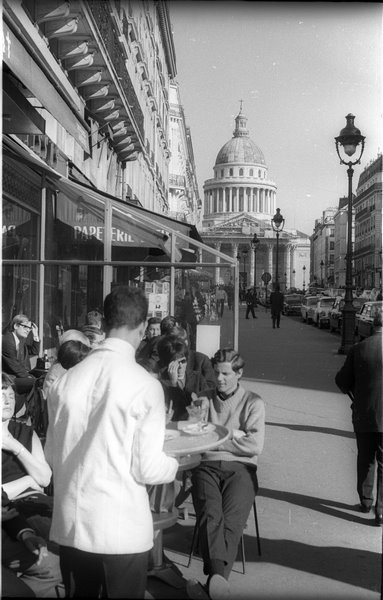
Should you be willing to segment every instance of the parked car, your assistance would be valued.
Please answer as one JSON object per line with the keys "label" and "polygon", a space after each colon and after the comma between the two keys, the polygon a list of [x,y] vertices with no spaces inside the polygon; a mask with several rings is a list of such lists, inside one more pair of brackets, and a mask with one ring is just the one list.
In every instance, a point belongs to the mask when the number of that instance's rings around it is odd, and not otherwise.
{"label": "parked car", "polygon": [[370,336],[374,330],[373,321],[375,316],[379,311],[383,314],[383,301],[376,301],[372,302],[365,302],[360,310],[360,312],[356,314],[356,318],[355,335],[359,336],[360,340]]}
{"label": "parked car", "polygon": [[334,298],[329,296],[321,296],[314,307],[309,309],[309,315],[311,318],[311,311],[312,313],[312,321],[316,327],[322,328],[325,326],[329,326],[329,315],[332,308],[334,304]]}
{"label": "parked car", "polygon": [[301,315],[301,307],[303,296],[302,294],[292,293],[294,294],[288,294],[284,296],[284,303],[282,313],[285,315]]}
{"label": "parked car", "polygon": [[[330,322],[329,327],[331,332],[336,331],[341,331],[342,325],[344,301],[344,297],[337,297],[334,303],[333,307],[330,312]],[[365,302],[365,299],[360,297],[353,297],[353,306],[358,313]]]}
{"label": "parked car", "polygon": [[315,306],[318,301],[318,296],[314,295],[316,296],[304,296],[302,299],[301,310],[301,314],[303,321],[309,323],[312,317],[309,317],[309,309],[314,306]]}

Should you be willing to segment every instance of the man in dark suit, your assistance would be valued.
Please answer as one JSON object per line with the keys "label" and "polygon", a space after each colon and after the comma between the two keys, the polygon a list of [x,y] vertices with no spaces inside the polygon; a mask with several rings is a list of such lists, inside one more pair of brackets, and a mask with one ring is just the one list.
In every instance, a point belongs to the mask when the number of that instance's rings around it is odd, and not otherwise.
{"label": "man in dark suit", "polygon": [[357,489],[360,500],[360,510],[366,514],[371,510],[373,503],[373,493],[376,465],[377,463],[377,492],[375,508],[375,521],[378,526],[383,526],[383,424],[382,401],[382,316],[380,312],[374,319],[374,333],[363,341],[352,346],[342,367],[335,377],[336,383],[343,393],[347,393],[351,398],[352,419],[357,445]]}
{"label": "man in dark suit", "polygon": [[38,334],[37,326],[29,320],[27,316],[23,314],[19,314],[12,318],[10,331],[7,331],[2,337],[2,370],[6,373],[15,377],[15,384],[16,390],[19,396],[16,408],[17,413],[26,399],[21,397],[28,393],[32,388],[36,379],[30,372],[31,369],[30,356],[38,355],[40,342]]}
{"label": "man in dark suit", "polygon": [[280,290],[279,284],[276,284],[273,292],[271,292],[270,296],[271,316],[273,329],[276,324],[278,329],[280,326],[280,318],[283,307],[284,300],[284,296]]}
{"label": "man in dark suit", "polygon": [[247,305],[245,318],[249,320],[249,313],[251,312],[253,318],[258,318],[255,314],[254,309],[257,303],[256,293],[254,289],[255,288],[249,288],[247,291],[245,298],[246,304]]}

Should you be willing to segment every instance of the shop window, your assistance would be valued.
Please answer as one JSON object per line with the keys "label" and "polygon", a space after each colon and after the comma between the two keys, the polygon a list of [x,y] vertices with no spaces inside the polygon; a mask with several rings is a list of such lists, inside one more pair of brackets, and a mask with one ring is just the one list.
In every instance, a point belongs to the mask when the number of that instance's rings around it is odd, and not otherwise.
{"label": "shop window", "polygon": [[11,265],[3,264],[2,273],[2,326],[3,330],[9,326],[13,317],[18,314],[26,314],[33,322],[38,323],[38,277],[36,265],[25,264]]}
{"label": "shop window", "polygon": [[2,253],[3,259],[15,259],[20,260],[25,259],[30,260],[37,259],[39,254],[38,250],[39,244],[39,226],[38,228],[39,215],[13,201],[4,198],[2,210]]}

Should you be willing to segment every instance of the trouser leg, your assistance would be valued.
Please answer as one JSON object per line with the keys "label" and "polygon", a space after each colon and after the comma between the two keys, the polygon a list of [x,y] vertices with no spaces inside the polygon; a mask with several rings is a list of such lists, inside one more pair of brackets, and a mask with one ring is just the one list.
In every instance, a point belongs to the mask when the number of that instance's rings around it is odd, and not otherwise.
{"label": "trouser leg", "polygon": [[377,433],[377,448],[376,452],[377,466],[377,491],[376,504],[375,509],[377,514],[383,514],[383,433]]}
{"label": "trouser leg", "polygon": [[[224,526],[222,508],[222,498],[220,490],[220,476],[219,471],[216,467],[206,462],[193,470],[192,479],[192,495],[198,526],[198,534],[200,550],[204,565],[204,574],[210,575],[221,570],[219,574],[223,575],[226,550],[224,535]],[[221,569],[218,567],[221,563]]]}
{"label": "trouser leg", "polygon": [[60,546],[60,565],[66,590],[70,597],[81,598],[98,598],[103,584],[103,571],[100,556],[96,554],[82,551],[70,547]]}
{"label": "trouser leg", "polygon": [[361,433],[357,432],[356,437],[358,454],[357,457],[357,490],[361,503],[371,507],[373,501],[373,493],[375,474],[375,460],[376,448],[373,434],[369,433]]}
{"label": "trouser leg", "polygon": [[122,598],[135,599],[144,598],[147,580],[148,560],[149,552],[120,555],[104,555],[102,560],[104,571],[104,585],[107,598]]}
{"label": "trouser leg", "polygon": [[238,552],[238,548],[241,536],[245,527],[258,487],[256,469],[249,469],[245,464],[226,462],[225,478],[222,490],[223,509],[224,519],[224,533],[226,549],[226,560],[224,575],[228,579]]}

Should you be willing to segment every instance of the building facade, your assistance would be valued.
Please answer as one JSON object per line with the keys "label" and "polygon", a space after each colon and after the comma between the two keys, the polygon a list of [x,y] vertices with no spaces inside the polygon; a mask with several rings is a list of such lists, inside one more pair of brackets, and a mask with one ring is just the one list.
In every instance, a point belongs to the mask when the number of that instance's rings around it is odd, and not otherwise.
{"label": "building facade", "polygon": [[316,219],[312,236],[310,237],[311,243],[310,276],[310,284],[316,284],[320,287],[334,287],[335,280],[334,273],[335,241],[335,227],[334,218],[338,209],[330,207],[323,211],[321,219]]}
{"label": "building facade", "polygon": [[[102,306],[104,297],[116,284],[140,285],[148,294],[152,314],[174,313],[176,281],[180,280],[188,286],[188,269],[194,267],[197,253],[203,250],[210,264],[219,258],[236,274],[238,265],[233,260],[205,247],[194,225],[170,217],[169,194],[169,88],[176,75],[175,52],[167,3],[162,1],[96,0],[63,2],[51,0],[3,0],[3,273],[2,324],[4,329],[16,313],[26,313],[38,324],[44,349],[54,347],[58,329],[83,326],[87,311]],[[230,337],[236,345],[238,336],[234,322]]]}
{"label": "building facade", "polygon": [[169,169],[169,216],[198,226],[200,218],[202,205],[199,195],[191,134],[186,122],[183,107],[181,103],[179,85],[174,81],[170,83],[169,98],[170,105],[169,124],[169,146],[171,151]]}
{"label": "building facade", "polygon": [[359,179],[354,201],[355,219],[355,233],[354,266],[355,282],[358,287],[364,290],[381,289],[382,285],[382,155],[380,154],[362,172]]}
{"label": "building facade", "polygon": [[[264,285],[262,278],[263,273],[269,273],[275,282],[278,251],[278,279],[282,289],[293,287],[302,288],[304,275],[303,266],[309,267],[310,244],[309,237],[302,232],[285,228],[279,235],[278,249],[276,234],[272,228],[271,221],[277,209],[277,185],[268,177],[268,168],[262,151],[249,136],[247,121],[241,109],[235,120],[235,127],[232,138],[219,150],[213,169],[214,177],[204,182],[204,208],[202,236],[205,243],[238,260],[240,269],[241,289],[254,285],[260,290]],[[214,272],[214,283],[230,284],[230,273],[217,266]],[[255,232],[259,240],[255,250],[250,245]]]}
{"label": "building facade", "polygon": [[346,265],[347,243],[348,215],[348,197],[343,197],[339,199],[338,209],[334,216],[334,288],[344,288],[346,284]]}

